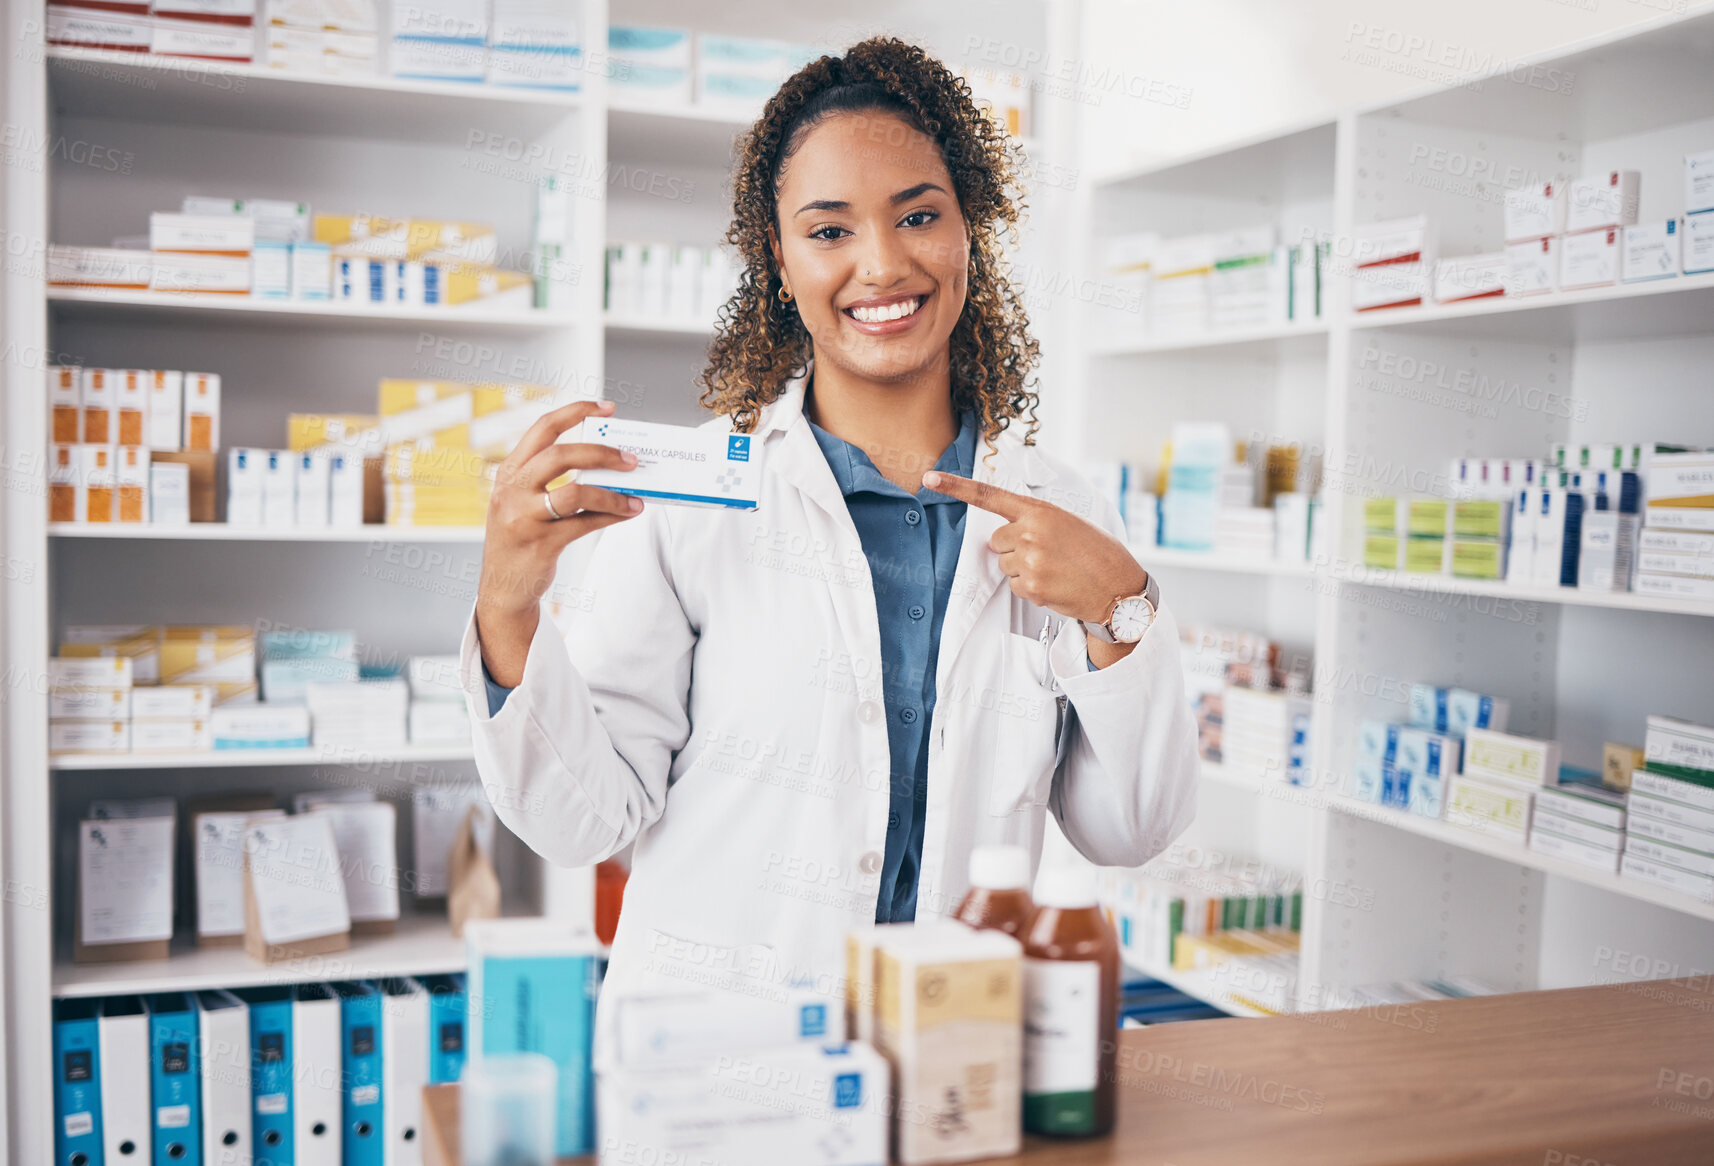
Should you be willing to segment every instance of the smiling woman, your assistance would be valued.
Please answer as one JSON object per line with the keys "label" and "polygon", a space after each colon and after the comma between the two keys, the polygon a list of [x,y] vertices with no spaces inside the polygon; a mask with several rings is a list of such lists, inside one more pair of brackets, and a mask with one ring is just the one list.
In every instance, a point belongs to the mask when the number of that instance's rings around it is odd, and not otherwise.
{"label": "smiling woman", "polygon": [[[733,242],[746,265],[739,291],[725,308],[703,380],[715,430],[740,430],[761,467],[755,510],[719,512],[641,508],[580,482],[546,490],[568,468],[630,468],[611,448],[555,439],[597,406],[578,404],[544,418],[506,462],[494,488],[477,611],[463,649],[468,688],[489,697],[472,708],[477,760],[503,821],[541,854],[566,865],[588,865],[636,843],[608,976],[609,989],[693,983],[759,996],[800,980],[837,989],[848,928],[950,915],[964,893],[972,851],[987,844],[1022,847],[1033,870],[1050,813],[1083,856],[1102,865],[1140,865],[1189,824],[1196,754],[1174,623],[1152,579],[1119,539],[1119,516],[1076,472],[1032,445],[1036,346],[1005,270],[1000,243],[1019,218],[1013,149],[945,66],[899,40],[875,39],[810,64],[783,86],[749,135],[734,181]],[[591,600],[560,640],[537,601],[567,543],[604,527],[583,583]]]}

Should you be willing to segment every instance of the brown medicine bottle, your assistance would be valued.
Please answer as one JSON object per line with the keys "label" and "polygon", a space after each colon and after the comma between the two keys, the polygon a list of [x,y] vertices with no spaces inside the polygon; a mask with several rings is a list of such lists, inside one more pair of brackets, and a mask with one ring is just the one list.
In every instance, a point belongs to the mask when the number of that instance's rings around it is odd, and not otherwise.
{"label": "brown medicine bottle", "polygon": [[1045,867],[1036,884],[1037,911],[1024,936],[1024,1060],[1023,1115],[1025,1131],[1046,1136],[1073,1137],[1101,1136],[1112,1132],[1116,1115],[1116,1059],[1120,961],[1117,937],[1096,902],[1095,870],[1082,864],[1076,867]]}
{"label": "brown medicine bottle", "polygon": [[971,854],[969,868],[970,888],[954,914],[957,920],[973,928],[998,930],[1022,942],[1025,931],[1035,913],[1035,907],[1029,892],[1030,860],[1028,851],[1017,846],[992,845],[975,847]]}

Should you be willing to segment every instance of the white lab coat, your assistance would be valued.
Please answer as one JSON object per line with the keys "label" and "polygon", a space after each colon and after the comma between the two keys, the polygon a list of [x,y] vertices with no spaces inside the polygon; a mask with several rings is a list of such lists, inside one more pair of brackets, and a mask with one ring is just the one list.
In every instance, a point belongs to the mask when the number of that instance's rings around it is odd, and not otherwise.
{"label": "white lab coat", "polygon": [[[567,866],[592,864],[636,843],[609,972],[609,986],[712,985],[758,995],[803,982],[843,995],[845,931],[874,922],[889,810],[889,758],[876,601],[856,527],[802,411],[803,385],[797,383],[758,419],[764,478],[755,511],[725,512],[657,506],[601,535],[565,638],[544,612],[521,680],[498,714],[489,718],[474,620],[461,645],[478,768],[501,820],[544,859]],[[1136,649],[1111,668],[1088,670],[1083,628],[1013,596],[987,543],[1002,518],[970,506],[939,647],[917,918],[951,915],[966,889],[968,857],[978,843],[1021,843],[1037,861],[1049,808],[1070,841],[1095,864],[1134,867],[1160,852],[1193,818],[1197,739],[1184,688],[1171,596]],[[1073,509],[1122,537],[1118,513],[1073,471],[1009,434],[977,452],[975,477]]]}

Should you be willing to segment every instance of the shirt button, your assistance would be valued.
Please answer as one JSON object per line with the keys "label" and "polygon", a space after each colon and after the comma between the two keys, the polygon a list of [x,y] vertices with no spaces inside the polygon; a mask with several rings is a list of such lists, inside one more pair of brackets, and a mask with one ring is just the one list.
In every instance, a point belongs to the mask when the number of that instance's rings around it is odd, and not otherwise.
{"label": "shirt button", "polygon": [[908,609],[908,613],[911,619],[916,620],[922,619],[926,614],[924,606],[919,605],[913,605]]}
{"label": "shirt button", "polygon": [[859,720],[867,724],[872,724],[879,719],[881,712],[879,705],[873,701],[863,701],[858,708]]}
{"label": "shirt button", "polygon": [[918,714],[916,709],[907,707],[901,710],[900,715],[902,721],[907,724],[914,724],[918,718]]}
{"label": "shirt button", "polygon": [[862,855],[859,861],[860,870],[865,874],[875,874],[880,871],[882,863],[882,854],[872,851]]}
{"label": "shirt button", "polygon": [[918,510],[912,509],[905,513],[904,518],[907,524],[914,526],[919,524],[922,520],[922,513]]}

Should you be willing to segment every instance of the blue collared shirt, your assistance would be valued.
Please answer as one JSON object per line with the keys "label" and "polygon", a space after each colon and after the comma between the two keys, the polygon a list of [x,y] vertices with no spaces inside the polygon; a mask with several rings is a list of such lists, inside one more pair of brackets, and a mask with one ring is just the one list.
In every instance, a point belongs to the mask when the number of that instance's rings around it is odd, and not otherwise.
{"label": "blue collared shirt", "polygon": [[[812,429],[847,504],[870,569],[879,620],[884,706],[886,710],[891,773],[889,816],[876,917],[878,923],[914,921],[926,814],[928,735],[936,700],[935,675],[941,632],[959,556],[966,510],[964,503],[926,489],[911,493],[889,481],[862,450],[812,424]],[[976,431],[973,415],[965,414],[958,435],[933,468],[968,478],[974,466]]]}
{"label": "blue collared shirt", "polygon": [[[886,710],[891,773],[888,826],[876,915],[877,923],[913,921],[915,916],[926,812],[928,735],[936,700],[935,674],[941,633],[961,548],[966,504],[924,488],[912,494],[888,480],[861,449],[812,424],[812,431],[845,500],[870,567],[880,629],[884,705]],[[972,475],[976,445],[975,419],[966,413],[957,436],[933,469],[965,477]],[[483,669],[491,717],[500,710],[511,690],[494,682]]]}

